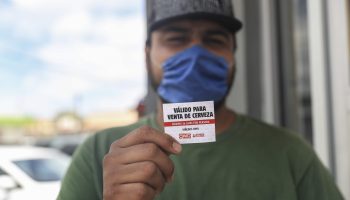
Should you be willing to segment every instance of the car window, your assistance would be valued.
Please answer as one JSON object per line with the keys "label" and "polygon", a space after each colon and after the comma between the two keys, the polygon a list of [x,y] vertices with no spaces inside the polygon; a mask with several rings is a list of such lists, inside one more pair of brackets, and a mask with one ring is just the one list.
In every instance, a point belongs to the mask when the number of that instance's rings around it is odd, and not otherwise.
{"label": "car window", "polygon": [[4,170],[3,171],[1,167],[0,169],[0,176],[4,175],[8,175],[7,174]]}
{"label": "car window", "polygon": [[58,181],[62,179],[68,166],[69,162],[69,160],[63,159],[32,159],[30,160],[22,160],[14,161],[14,165],[15,164],[29,176],[35,180],[39,182],[43,182]]}

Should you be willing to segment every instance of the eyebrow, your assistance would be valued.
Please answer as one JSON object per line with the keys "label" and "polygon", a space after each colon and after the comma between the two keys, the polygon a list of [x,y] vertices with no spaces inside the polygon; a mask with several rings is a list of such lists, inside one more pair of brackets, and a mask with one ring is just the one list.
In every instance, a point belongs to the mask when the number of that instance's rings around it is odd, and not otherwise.
{"label": "eyebrow", "polygon": [[210,36],[215,35],[220,35],[226,38],[226,39],[230,39],[230,33],[227,32],[227,31],[215,29],[210,30],[206,31],[206,32],[205,34]]}
{"label": "eyebrow", "polygon": [[184,33],[188,33],[191,31],[187,28],[175,26],[168,26],[166,27],[165,27],[161,30],[164,32],[171,32]]}

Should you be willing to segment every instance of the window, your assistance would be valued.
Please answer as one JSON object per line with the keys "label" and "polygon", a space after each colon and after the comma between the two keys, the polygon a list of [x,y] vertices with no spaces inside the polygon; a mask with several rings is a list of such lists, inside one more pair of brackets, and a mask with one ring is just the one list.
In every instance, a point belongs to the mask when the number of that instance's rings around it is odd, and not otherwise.
{"label": "window", "polygon": [[278,15],[277,19],[278,23],[279,37],[279,43],[280,45],[278,49],[279,55],[277,56],[279,60],[279,72],[278,77],[280,80],[280,90],[281,118],[281,125],[302,134],[312,145],[313,141],[312,107],[311,90],[310,62],[309,57],[309,46],[308,29],[309,31],[307,0],[294,0],[292,1],[277,1],[279,6],[277,10]]}
{"label": "window", "polygon": [[7,173],[3,170],[0,168],[0,176],[7,175]]}
{"label": "window", "polygon": [[39,182],[43,182],[58,181],[62,179],[64,175],[68,165],[68,160],[54,159],[34,159],[32,160],[26,160],[14,161],[15,164],[30,177]]}

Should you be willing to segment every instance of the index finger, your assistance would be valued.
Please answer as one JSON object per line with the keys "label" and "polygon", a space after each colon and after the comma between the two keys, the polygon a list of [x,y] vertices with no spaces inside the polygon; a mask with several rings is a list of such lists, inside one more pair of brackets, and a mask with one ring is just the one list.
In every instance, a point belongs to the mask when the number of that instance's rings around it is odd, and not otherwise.
{"label": "index finger", "polygon": [[113,150],[113,146],[116,145],[121,148],[124,148],[140,144],[147,143],[154,143],[156,144],[166,152],[174,154],[178,154],[181,152],[182,148],[181,144],[180,144],[173,138],[169,135],[158,131],[148,126],[143,126],[143,127],[136,129],[127,135],[113,143],[111,146],[111,151]]}

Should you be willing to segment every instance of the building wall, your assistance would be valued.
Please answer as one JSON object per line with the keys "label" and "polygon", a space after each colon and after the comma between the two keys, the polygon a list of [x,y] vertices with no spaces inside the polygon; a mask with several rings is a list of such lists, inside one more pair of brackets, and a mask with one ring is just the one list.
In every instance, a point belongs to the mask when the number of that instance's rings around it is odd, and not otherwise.
{"label": "building wall", "polygon": [[324,164],[330,169],[346,198],[350,199],[350,114],[350,99],[349,28],[349,0],[334,1],[328,0],[296,0],[288,1],[268,0],[264,1],[246,0],[233,0],[237,17],[243,20],[244,28],[238,35],[239,50],[236,55],[238,72],[236,84],[228,103],[233,108],[249,115],[270,123],[289,128],[298,132],[313,145]]}

